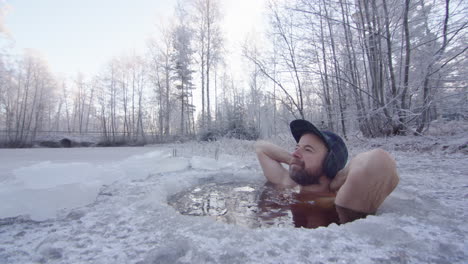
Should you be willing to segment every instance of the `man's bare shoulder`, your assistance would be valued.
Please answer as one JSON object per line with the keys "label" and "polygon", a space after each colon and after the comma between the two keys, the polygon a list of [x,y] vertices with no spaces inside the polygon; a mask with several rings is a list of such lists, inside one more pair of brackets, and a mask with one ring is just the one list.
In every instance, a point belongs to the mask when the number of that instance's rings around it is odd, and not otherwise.
{"label": "man's bare shoulder", "polygon": [[386,151],[382,149],[375,149],[355,155],[350,161],[343,171],[337,176],[342,183],[337,194],[336,204],[349,209],[360,212],[375,213],[378,208],[388,195],[392,192],[399,182],[399,178],[394,158]]}
{"label": "man's bare shoulder", "polygon": [[391,177],[398,177],[396,163],[395,159],[391,155],[391,154],[384,150],[379,148],[363,152],[358,154],[352,158],[346,167],[345,173],[348,173],[347,177],[356,177],[361,178],[367,176],[371,177],[372,176],[380,177],[380,175],[391,175]]}

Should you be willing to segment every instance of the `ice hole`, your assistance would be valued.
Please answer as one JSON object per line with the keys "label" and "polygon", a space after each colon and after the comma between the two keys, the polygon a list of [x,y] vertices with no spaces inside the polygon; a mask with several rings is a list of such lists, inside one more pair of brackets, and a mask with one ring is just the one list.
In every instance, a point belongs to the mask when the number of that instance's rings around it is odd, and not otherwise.
{"label": "ice hole", "polygon": [[339,223],[339,219],[334,204],[333,198],[329,198],[305,196],[294,189],[279,189],[270,184],[237,182],[229,183],[208,183],[195,186],[168,197],[168,203],[183,215],[200,216],[206,216],[213,217],[219,221],[230,224],[235,224],[252,228],[267,227],[295,227],[316,228],[322,226],[327,226],[332,223]]}

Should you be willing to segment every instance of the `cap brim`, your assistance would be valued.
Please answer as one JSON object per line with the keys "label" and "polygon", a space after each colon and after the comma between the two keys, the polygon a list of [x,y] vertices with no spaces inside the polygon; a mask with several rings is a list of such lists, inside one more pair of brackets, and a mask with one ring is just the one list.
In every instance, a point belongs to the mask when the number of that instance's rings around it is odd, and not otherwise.
{"label": "cap brim", "polygon": [[311,123],[308,121],[300,119],[291,122],[290,125],[291,132],[296,142],[300,142],[299,141],[303,134],[307,133],[311,133],[316,135],[322,139],[324,143],[328,146],[328,141],[326,136],[317,128]]}

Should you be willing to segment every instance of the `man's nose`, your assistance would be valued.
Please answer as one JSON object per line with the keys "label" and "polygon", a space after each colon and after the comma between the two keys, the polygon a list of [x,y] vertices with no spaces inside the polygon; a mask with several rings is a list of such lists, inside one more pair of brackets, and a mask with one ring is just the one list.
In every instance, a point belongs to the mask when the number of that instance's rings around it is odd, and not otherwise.
{"label": "man's nose", "polygon": [[292,156],[296,158],[300,158],[302,157],[301,152],[301,148],[299,147],[298,146],[292,154]]}

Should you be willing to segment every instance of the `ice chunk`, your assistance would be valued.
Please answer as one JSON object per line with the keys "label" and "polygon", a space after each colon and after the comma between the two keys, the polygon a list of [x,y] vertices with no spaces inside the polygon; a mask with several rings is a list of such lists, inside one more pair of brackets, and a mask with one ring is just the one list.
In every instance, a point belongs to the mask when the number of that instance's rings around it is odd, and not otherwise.
{"label": "ice chunk", "polygon": [[255,191],[255,189],[249,186],[244,186],[240,187],[237,187],[233,189],[236,192],[251,192]]}

